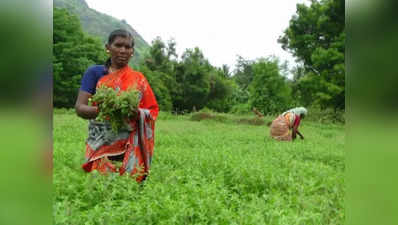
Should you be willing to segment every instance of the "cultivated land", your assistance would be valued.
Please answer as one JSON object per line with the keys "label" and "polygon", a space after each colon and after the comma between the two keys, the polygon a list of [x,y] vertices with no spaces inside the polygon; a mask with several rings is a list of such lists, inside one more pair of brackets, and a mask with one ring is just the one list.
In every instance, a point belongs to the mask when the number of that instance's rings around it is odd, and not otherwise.
{"label": "cultivated land", "polygon": [[304,225],[319,224],[344,224],[344,213],[345,178],[344,125],[328,125],[303,120],[300,130],[307,139],[289,143],[275,142],[269,138],[269,128],[265,125],[258,126],[241,124],[228,120],[223,122],[211,120],[189,121],[190,116],[173,116],[162,112],[156,124],[155,150],[150,177],[144,185],[139,185],[132,179],[126,176],[102,176],[97,173],[85,174],[81,168],[84,158],[84,141],[87,135],[87,122],[71,113],[56,110],[54,114],[53,128],[54,152],[54,198],[53,202],[54,224],[103,224],[110,225],[133,224],[268,224]]}

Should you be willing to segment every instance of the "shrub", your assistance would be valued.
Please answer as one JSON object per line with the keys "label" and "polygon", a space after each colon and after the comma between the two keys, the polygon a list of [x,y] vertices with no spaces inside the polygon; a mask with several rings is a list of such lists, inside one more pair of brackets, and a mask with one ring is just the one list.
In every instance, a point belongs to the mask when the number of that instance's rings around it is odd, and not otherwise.
{"label": "shrub", "polygon": [[251,108],[249,104],[247,103],[243,104],[238,104],[233,106],[231,110],[231,113],[240,114],[246,114],[250,112],[251,110]]}
{"label": "shrub", "polygon": [[345,111],[341,110],[335,110],[331,108],[326,108],[328,109],[322,110],[317,106],[313,106],[308,108],[308,114],[306,118],[307,119],[313,121],[324,123],[340,123],[345,124]]}

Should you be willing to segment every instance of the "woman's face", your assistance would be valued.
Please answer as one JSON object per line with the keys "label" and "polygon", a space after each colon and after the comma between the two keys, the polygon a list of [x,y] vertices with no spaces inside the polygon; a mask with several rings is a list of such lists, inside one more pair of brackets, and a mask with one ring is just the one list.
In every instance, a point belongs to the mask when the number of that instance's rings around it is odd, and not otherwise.
{"label": "woman's face", "polygon": [[132,55],[134,50],[132,44],[132,38],[127,37],[123,37],[117,36],[114,40],[110,45],[108,44],[106,45],[107,51],[108,49],[111,56],[112,65],[113,64],[114,64],[119,67],[123,67],[123,66],[127,65]]}

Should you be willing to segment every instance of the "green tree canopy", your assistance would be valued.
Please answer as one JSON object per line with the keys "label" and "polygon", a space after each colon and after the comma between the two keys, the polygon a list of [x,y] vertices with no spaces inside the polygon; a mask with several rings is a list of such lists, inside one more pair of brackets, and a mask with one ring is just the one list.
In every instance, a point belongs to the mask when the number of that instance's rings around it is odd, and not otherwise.
{"label": "green tree canopy", "polygon": [[176,80],[178,84],[177,88],[182,91],[180,96],[176,96],[175,105],[178,110],[192,110],[195,105],[196,110],[204,107],[207,101],[207,98],[210,92],[210,77],[209,73],[211,70],[211,66],[205,58],[203,54],[199,48],[192,49],[186,49],[181,58],[181,61],[178,65],[176,72]]}
{"label": "green tree canopy", "polygon": [[323,108],[330,107],[337,109],[345,109],[345,59],[344,55],[345,51],[345,0],[324,0],[320,1],[312,0],[310,7],[303,4],[297,4],[297,14],[291,18],[289,27],[284,31],[284,35],[280,37],[278,41],[282,44],[283,49],[288,50],[303,63],[304,71],[304,76],[300,72],[300,77],[296,83],[298,88],[307,93],[306,99],[311,98],[314,104],[318,104]]}
{"label": "green tree canopy", "polygon": [[262,112],[266,114],[277,114],[285,110],[290,107],[291,99],[291,90],[286,81],[285,77],[281,75],[282,66],[279,62],[279,58],[269,57],[267,58],[261,58],[256,61],[252,64],[252,68],[254,76],[252,81],[249,86],[250,96],[249,100],[251,107],[255,107]]}
{"label": "green tree canopy", "polygon": [[233,77],[235,81],[239,86],[242,90],[247,90],[248,87],[253,79],[254,76],[252,68],[253,61],[244,59],[243,57],[239,56],[238,56],[236,64],[236,68],[234,72],[234,76]]}
{"label": "green tree canopy", "polygon": [[172,58],[177,56],[175,49],[175,44],[174,40],[169,40],[168,44],[166,44],[162,41],[160,37],[158,37],[152,41],[152,45],[149,50],[142,65],[140,65],[139,69],[147,78],[153,90],[159,105],[160,110],[167,111],[172,111],[174,99],[171,97],[179,94],[179,90],[175,88],[177,85],[175,75],[175,70],[177,63],[176,59]]}
{"label": "green tree canopy", "polygon": [[54,87],[54,107],[73,107],[74,103],[76,99],[82,76],[88,67],[95,64],[103,63],[106,58],[104,47],[99,39],[95,38],[83,33],[79,20],[76,16],[63,9],[54,8],[53,15],[53,65]]}

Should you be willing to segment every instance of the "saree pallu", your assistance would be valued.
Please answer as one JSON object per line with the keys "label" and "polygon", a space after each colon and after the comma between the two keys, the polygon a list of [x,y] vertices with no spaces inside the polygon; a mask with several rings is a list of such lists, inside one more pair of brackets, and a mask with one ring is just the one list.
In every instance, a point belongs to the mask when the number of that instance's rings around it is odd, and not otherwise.
{"label": "saree pallu", "polygon": [[273,139],[280,141],[290,141],[292,140],[292,136],[290,130],[292,127],[292,121],[294,121],[294,114],[292,113],[285,113],[279,116],[272,122],[270,130],[270,134]]}
{"label": "saree pallu", "polygon": [[[144,76],[140,73],[133,70],[127,66],[116,72],[109,74],[101,78],[96,86],[104,85],[111,87],[118,91],[125,91],[131,88],[136,88],[140,93],[140,102],[137,117],[129,119],[125,127],[116,133],[112,131],[110,124],[106,122],[105,123],[92,120],[89,121],[89,134],[86,143],[86,152],[85,157],[87,161],[81,166],[87,173],[96,170],[104,174],[111,172],[119,172],[121,176],[125,173],[132,175],[136,175],[136,179],[139,183],[144,180],[149,172],[153,154],[154,146],[154,137],[155,121],[158,114],[158,106],[154,95],[149,85]],[[122,165],[118,169],[107,157],[122,156]]]}

